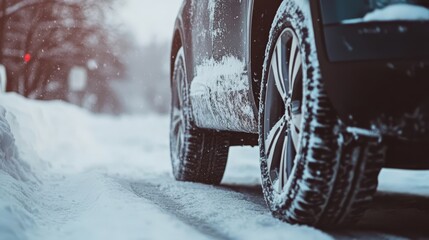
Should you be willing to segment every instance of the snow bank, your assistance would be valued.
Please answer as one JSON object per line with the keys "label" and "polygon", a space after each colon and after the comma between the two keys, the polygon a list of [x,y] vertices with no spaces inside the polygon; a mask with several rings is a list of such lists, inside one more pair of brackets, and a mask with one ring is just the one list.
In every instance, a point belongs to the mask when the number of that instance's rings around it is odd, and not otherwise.
{"label": "snow bank", "polygon": [[32,214],[34,209],[30,199],[34,197],[35,191],[38,186],[38,182],[30,168],[30,166],[20,158],[13,134],[10,126],[6,118],[6,110],[0,107],[0,217],[0,239],[19,239],[23,238],[23,231],[32,225],[34,220]]}
{"label": "snow bank", "polygon": [[202,235],[149,202],[136,196],[126,184],[117,179],[139,179],[156,174],[165,174],[170,172],[168,148],[168,118],[158,116],[134,117],[119,117],[97,116],[73,106],[60,102],[40,102],[28,100],[14,94],[0,95],[1,108],[0,115],[0,239],[121,239],[166,239],[170,234],[181,239],[192,238],[205,239]]}
{"label": "snow bank", "polygon": [[20,159],[17,148],[15,143],[15,139],[11,130],[11,128],[6,118],[6,110],[0,106],[0,167],[1,171],[9,175],[14,179],[18,181],[25,181],[34,180],[33,176],[28,165]]}
{"label": "snow bank", "polygon": [[[81,173],[90,170],[98,170],[111,174],[118,174],[130,177],[137,177],[143,173],[159,172],[169,170],[169,162],[161,164],[153,159],[165,158],[169,159],[168,153],[160,153],[157,149],[168,149],[168,144],[165,140],[168,136],[168,119],[163,116],[133,116],[115,117],[94,115],[77,107],[58,101],[47,102],[29,101],[17,95],[0,96],[0,101],[7,111],[6,116],[16,140],[20,155],[26,162],[36,169],[38,174],[49,177],[53,174],[62,175]],[[124,157],[135,156],[125,161]]]}

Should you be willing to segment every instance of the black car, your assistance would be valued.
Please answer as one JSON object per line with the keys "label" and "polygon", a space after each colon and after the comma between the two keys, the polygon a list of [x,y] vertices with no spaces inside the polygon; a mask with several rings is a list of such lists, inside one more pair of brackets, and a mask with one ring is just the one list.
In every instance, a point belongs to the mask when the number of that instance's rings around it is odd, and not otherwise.
{"label": "black car", "polygon": [[171,56],[171,76],[172,104],[170,137],[172,166],[176,180],[219,184],[223,176],[230,146],[243,145],[259,145],[261,172],[265,199],[274,216],[291,223],[325,227],[351,224],[357,221],[371,201],[376,191],[379,173],[382,168],[429,169],[429,0],[259,0],[185,0],[176,21]]}

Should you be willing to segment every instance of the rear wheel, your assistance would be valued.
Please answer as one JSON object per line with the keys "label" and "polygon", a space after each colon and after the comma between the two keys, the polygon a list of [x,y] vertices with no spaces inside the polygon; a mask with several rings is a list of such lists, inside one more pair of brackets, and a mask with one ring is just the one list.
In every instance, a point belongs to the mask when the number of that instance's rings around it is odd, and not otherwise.
{"label": "rear wheel", "polygon": [[283,220],[293,223],[328,227],[353,223],[361,216],[375,193],[377,185],[378,175],[384,161],[385,149],[376,139],[354,137],[341,130],[342,125],[328,99],[320,73],[314,41],[311,31],[311,23],[293,1],[285,1],[279,11],[270,34],[270,40],[268,44],[261,87],[259,125],[261,157],[261,168],[264,196],[273,214]]}
{"label": "rear wheel", "polygon": [[180,181],[186,181],[199,182],[209,184],[218,184],[221,182],[225,169],[228,155],[229,145],[228,135],[211,130],[207,130],[196,127],[192,120],[190,99],[189,96],[189,85],[187,81],[185,59],[182,47],[176,57],[172,82],[172,99],[171,112],[170,135],[170,150],[173,172],[176,179]]}

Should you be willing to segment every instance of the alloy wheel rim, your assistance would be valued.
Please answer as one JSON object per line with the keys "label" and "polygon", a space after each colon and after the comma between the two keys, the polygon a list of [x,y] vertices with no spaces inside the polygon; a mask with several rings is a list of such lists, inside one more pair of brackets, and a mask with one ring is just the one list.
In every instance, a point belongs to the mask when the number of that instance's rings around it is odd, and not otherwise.
{"label": "alloy wheel rim", "polygon": [[264,121],[263,130],[265,155],[270,179],[272,183],[274,191],[281,193],[293,168],[294,161],[299,144],[300,130],[302,119],[301,107],[302,103],[302,60],[300,50],[300,45],[297,37],[292,29],[288,28],[281,33],[276,44],[272,55],[266,89],[264,112]]}
{"label": "alloy wheel rim", "polygon": [[185,126],[185,119],[183,105],[183,84],[185,80],[186,76],[183,64],[183,60],[178,57],[178,61],[182,61],[177,66],[175,76],[174,74],[173,97],[173,101],[171,122],[172,140],[171,146],[176,163],[179,162],[180,154],[182,149],[185,142],[184,136]]}

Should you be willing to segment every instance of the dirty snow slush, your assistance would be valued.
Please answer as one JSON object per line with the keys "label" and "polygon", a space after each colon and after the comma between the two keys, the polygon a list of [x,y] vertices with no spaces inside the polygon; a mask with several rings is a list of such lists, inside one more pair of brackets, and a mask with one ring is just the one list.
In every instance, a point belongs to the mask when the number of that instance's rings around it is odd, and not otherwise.
{"label": "dirty snow slush", "polygon": [[114,117],[95,115],[61,102],[40,102],[28,100],[13,94],[0,96],[1,107],[0,116],[0,239],[168,239],[173,236],[177,239],[309,239],[352,239],[359,238],[384,239],[388,238],[405,239],[428,238],[429,208],[429,190],[428,171],[419,172],[388,170],[382,171],[380,190],[373,205],[359,225],[352,229],[323,231],[307,227],[289,225],[273,218],[267,209],[261,193],[258,160],[258,149],[244,148],[232,148],[229,163],[222,185],[217,187],[190,183],[178,183],[172,179],[169,157],[168,134],[168,117],[155,115]]}

